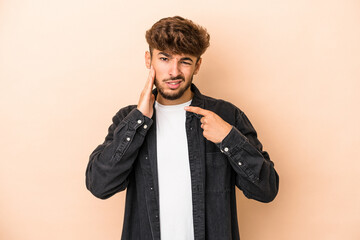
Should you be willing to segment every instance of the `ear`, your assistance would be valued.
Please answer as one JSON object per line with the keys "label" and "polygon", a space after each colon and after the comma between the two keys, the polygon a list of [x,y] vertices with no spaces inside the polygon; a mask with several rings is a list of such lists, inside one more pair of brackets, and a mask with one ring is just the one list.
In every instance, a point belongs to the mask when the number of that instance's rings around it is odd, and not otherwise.
{"label": "ear", "polygon": [[145,63],[147,68],[150,69],[151,67],[151,55],[149,51],[146,51],[145,54]]}
{"label": "ear", "polygon": [[199,58],[199,59],[196,64],[194,74],[195,76],[197,74],[200,68],[202,62],[202,58]]}

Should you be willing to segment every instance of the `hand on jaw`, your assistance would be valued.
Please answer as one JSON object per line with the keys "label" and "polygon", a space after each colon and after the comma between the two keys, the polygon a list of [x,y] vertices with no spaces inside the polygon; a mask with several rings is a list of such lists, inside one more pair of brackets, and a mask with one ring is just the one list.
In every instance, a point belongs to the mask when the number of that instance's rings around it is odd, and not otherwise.
{"label": "hand on jaw", "polygon": [[155,97],[152,91],[154,83],[155,75],[155,71],[153,67],[151,66],[149,74],[144,88],[141,93],[137,108],[141,113],[150,119],[153,115],[153,106],[155,99]]}

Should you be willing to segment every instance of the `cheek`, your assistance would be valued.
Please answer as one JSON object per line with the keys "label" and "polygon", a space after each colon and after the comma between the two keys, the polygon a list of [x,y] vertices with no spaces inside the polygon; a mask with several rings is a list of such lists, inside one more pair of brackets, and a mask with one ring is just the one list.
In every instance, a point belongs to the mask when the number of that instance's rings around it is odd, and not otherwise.
{"label": "cheek", "polygon": [[190,81],[194,73],[194,70],[192,69],[190,69],[183,72],[183,73],[187,81]]}
{"label": "cheek", "polygon": [[161,81],[161,79],[155,78],[154,85],[157,87],[161,86],[159,85]]}
{"label": "cheek", "polygon": [[155,77],[159,80],[165,79],[167,75],[166,74],[166,69],[162,66],[157,65],[153,65],[155,72]]}

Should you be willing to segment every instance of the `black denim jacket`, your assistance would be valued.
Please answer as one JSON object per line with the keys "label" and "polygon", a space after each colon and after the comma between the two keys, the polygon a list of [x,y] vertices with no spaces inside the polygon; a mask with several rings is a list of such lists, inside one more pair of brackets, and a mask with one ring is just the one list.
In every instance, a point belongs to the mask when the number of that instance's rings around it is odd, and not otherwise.
{"label": "black denim jacket", "polygon": [[[279,178],[276,172],[267,152],[263,151],[256,132],[243,112],[229,102],[218,100],[202,95],[193,84],[190,89],[195,93],[191,105],[212,111],[234,127],[221,143],[215,144],[207,140],[203,137],[200,120],[201,116],[190,112],[186,112],[186,131],[188,144],[192,191],[194,231],[195,240],[205,240],[239,239],[236,204],[235,185],[242,191],[246,197],[263,202],[269,202],[274,199],[278,191]],[[159,196],[157,168],[156,136],[155,111],[151,120],[138,111],[135,104],[121,109],[113,118],[113,123],[109,128],[104,143],[98,146],[91,155],[86,172],[86,187],[97,197],[103,199],[109,198],[116,193],[127,189],[122,239],[137,240],[160,239]],[[155,96],[158,91],[154,90]]]}

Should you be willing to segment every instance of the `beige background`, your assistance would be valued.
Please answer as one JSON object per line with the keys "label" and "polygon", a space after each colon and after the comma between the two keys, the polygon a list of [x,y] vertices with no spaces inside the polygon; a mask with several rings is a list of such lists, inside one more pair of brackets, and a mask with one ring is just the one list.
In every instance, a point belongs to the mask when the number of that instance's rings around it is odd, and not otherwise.
{"label": "beige background", "polygon": [[360,74],[360,0],[336,0],[216,1],[133,1],[67,0],[59,1],[37,0],[0,0],[0,111],[1,115],[0,210],[0,239],[8,240],[83,239],[119,239],[121,235],[125,192],[104,201],[95,198],[85,189],[85,170],[89,155],[95,147],[103,141],[112,117],[120,107],[136,103],[147,76],[143,55],[147,47],[143,33],[156,21],[165,16],[181,15],[207,27],[211,35],[211,46],[204,56],[202,68],[194,81],[204,94],[231,101],[246,112],[259,134],[259,138],[275,163],[280,176],[280,191],[275,201],[267,205],[249,200],[238,191],[238,217],[242,240],[337,239],[360,239],[360,200],[359,185],[360,165],[358,149],[360,142],[359,84]]}

